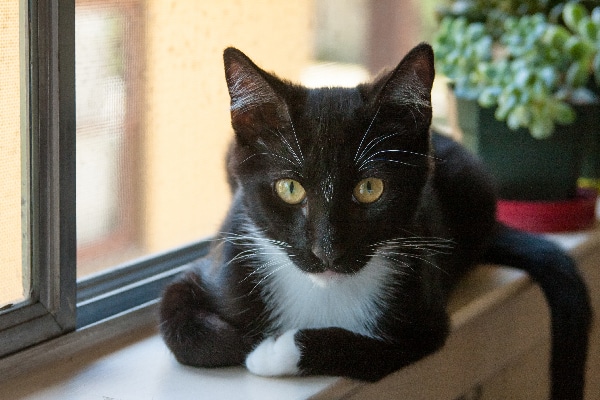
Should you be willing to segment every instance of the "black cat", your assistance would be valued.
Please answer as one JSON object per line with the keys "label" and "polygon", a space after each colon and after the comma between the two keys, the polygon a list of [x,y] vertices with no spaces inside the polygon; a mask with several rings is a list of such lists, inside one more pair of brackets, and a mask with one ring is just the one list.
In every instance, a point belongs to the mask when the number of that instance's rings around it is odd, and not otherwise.
{"label": "black cat", "polygon": [[586,288],[572,259],[549,241],[502,226],[496,222],[494,186],[478,161],[452,140],[430,133],[431,111],[430,93],[434,77],[433,54],[430,45],[422,44],[413,49],[394,70],[355,88],[328,88],[310,89],[282,80],[258,67],[240,51],[229,47],[224,53],[226,78],[231,98],[231,115],[235,138],[227,158],[233,203],[208,256],[195,262],[191,269],[166,289],[161,305],[161,331],[165,341],[181,363],[205,367],[245,364],[249,370],[259,375],[316,374],[338,375],[374,381],[441,348],[448,334],[447,298],[457,280],[478,262],[491,262],[525,269],[543,289],[552,312],[552,398],[582,398],[585,362],[591,313]]}

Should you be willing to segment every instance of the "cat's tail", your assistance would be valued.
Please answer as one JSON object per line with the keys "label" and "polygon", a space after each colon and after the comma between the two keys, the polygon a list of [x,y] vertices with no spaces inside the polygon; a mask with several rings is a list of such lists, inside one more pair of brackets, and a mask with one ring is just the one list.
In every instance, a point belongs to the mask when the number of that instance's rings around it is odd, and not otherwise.
{"label": "cat's tail", "polygon": [[589,330],[592,314],[587,288],[578,271],[575,261],[555,244],[539,236],[533,235],[500,225],[493,241],[484,258],[486,262],[502,265],[512,266],[526,271],[541,288],[549,305],[551,316],[551,378],[552,384],[551,399],[582,399],[583,395]]}

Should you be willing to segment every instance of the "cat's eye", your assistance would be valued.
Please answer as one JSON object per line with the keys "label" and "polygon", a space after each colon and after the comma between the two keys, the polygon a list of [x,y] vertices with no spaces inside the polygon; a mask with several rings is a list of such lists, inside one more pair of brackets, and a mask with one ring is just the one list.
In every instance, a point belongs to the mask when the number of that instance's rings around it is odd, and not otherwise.
{"label": "cat's eye", "polygon": [[279,179],[275,184],[275,190],[278,196],[285,202],[289,204],[299,204],[305,199],[306,195],[305,189],[303,187],[298,181],[291,179]]}
{"label": "cat's eye", "polygon": [[384,184],[382,180],[377,178],[367,178],[362,180],[358,183],[354,189],[353,193],[354,197],[358,202],[366,204],[374,202],[380,198],[383,192],[384,188]]}

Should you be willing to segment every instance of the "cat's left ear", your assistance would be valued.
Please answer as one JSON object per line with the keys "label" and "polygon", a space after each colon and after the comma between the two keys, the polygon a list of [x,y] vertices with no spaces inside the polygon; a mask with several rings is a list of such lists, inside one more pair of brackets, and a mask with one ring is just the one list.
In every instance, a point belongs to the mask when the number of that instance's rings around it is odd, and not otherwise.
{"label": "cat's left ear", "polygon": [[426,109],[431,110],[431,91],[435,75],[434,64],[434,56],[432,48],[429,44],[421,43],[409,52],[392,72],[386,75],[379,84],[380,89],[377,97],[378,103],[383,104],[402,106],[415,107],[421,110]]}
{"label": "cat's left ear", "polygon": [[259,68],[243,52],[231,47],[224,51],[225,74],[231,101],[230,106],[232,126],[238,138],[247,142],[253,142],[263,126],[276,127],[288,118],[287,106],[282,97],[278,94],[273,85],[277,84],[278,79]]}

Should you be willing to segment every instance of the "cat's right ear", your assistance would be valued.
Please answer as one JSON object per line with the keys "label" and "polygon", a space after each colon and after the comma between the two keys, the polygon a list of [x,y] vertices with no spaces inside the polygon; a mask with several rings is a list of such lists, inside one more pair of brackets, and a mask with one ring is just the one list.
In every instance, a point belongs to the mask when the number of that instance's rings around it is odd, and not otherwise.
{"label": "cat's right ear", "polygon": [[287,106],[285,102],[273,87],[271,81],[276,79],[258,67],[243,52],[231,47],[224,50],[224,62],[226,79],[231,101],[230,106],[232,126],[238,138],[247,143],[254,142],[258,133],[266,126],[276,128],[288,118]]}

